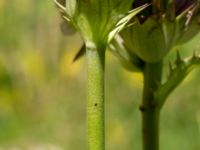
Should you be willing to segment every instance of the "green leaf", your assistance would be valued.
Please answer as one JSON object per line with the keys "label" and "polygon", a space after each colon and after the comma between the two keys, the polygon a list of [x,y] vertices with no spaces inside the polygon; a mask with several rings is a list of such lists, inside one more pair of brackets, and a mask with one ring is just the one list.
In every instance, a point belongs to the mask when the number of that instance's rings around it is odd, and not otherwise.
{"label": "green leaf", "polygon": [[200,66],[200,56],[194,55],[193,57],[184,59],[184,60],[180,58],[180,54],[178,52],[177,57],[177,58],[174,65],[171,65],[170,63],[170,72],[169,76],[167,80],[164,84],[160,85],[160,86],[156,92],[154,94],[156,100],[159,105],[160,109],[162,107],[166,100],[166,99],[171,92],[185,79],[188,74],[196,68]]}

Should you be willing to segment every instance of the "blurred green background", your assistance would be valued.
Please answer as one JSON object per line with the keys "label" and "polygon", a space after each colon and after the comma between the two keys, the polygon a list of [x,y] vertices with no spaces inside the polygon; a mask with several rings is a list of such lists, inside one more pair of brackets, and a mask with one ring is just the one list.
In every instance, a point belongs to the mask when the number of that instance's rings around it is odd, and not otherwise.
{"label": "blurred green background", "polygon": [[[54,5],[53,0],[0,0],[0,150],[86,150],[86,85],[86,76],[85,59],[83,58],[76,62],[72,63],[73,58],[82,43],[80,36],[77,34],[67,36],[63,36],[59,27],[62,21]],[[140,101],[142,93],[142,75],[138,73],[131,73],[123,69],[118,61],[108,51],[106,66],[106,144],[107,150],[141,150],[141,118],[139,110]],[[171,94],[162,112],[161,119],[161,150],[200,150],[200,69],[197,69]],[[200,41],[200,36],[185,46],[180,48],[182,57],[192,54],[194,49],[198,49]],[[174,60],[174,55],[172,52],[165,61],[166,67],[170,60]]]}

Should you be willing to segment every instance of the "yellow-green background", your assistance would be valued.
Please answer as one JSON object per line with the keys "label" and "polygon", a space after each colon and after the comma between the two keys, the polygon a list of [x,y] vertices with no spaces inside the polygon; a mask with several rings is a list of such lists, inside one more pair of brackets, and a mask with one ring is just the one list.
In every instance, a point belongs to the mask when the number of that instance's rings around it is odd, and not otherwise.
{"label": "yellow-green background", "polygon": [[[78,34],[67,36],[63,36],[59,28],[61,20],[52,0],[0,0],[0,150],[86,150],[86,76],[85,59],[83,58],[75,63],[71,63],[75,54],[80,47],[82,42]],[[118,61],[108,51],[106,65],[106,144],[107,150],[141,150],[141,122],[139,108],[143,83],[141,74],[128,72],[123,69]],[[196,69],[169,98],[162,111],[161,120],[161,150],[200,150],[200,70]],[[186,56],[193,53],[192,51],[197,47],[192,42],[184,48],[179,48],[183,51],[182,56]],[[172,53],[170,59],[174,58]],[[168,58],[165,63],[168,64]]]}

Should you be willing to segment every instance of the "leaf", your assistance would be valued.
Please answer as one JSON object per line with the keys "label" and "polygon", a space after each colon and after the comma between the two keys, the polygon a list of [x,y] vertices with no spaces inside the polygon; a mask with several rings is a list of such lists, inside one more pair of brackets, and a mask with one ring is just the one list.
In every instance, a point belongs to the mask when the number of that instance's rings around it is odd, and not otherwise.
{"label": "leaf", "polygon": [[173,90],[185,79],[188,74],[196,68],[200,66],[200,56],[194,55],[194,56],[190,58],[182,59],[181,60],[180,55],[181,54],[177,53],[177,58],[174,64],[175,65],[171,65],[170,63],[170,74],[167,81],[158,88],[158,89],[154,94],[156,100],[159,105],[160,109],[162,107],[166,100],[166,99]]}

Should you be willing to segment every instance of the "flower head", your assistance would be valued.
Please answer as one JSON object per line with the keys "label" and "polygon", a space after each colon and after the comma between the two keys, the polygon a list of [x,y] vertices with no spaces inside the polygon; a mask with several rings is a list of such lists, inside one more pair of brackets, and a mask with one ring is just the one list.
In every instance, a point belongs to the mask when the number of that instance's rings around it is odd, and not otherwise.
{"label": "flower head", "polygon": [[117,32],[121,30],[130,19],[132,17],[141,10],[145,8],[147,6],[143,6],[134,10],[135,11],[130,11],[133,0],[103,0],[105,1],[99,0],[55,0],[55,2],[60,9],[60,11],[63,17],[68,21],[72,23],[75,28],[79,31],[86,42],[92,42],[91,41],[97,44],[100,43],[108,43]]}
{"label": "flower head", "polygon": [[[138,14],[136,19],[134,20],[135,24],[123,31],[121,35],[124,41],[125,45],[131,53],[136,54],[140,58],[145,61],[150,62],[155,62],[160,60],[164,58],[169,51],[175,46],[186,42],[192,39],[196,35],[200,32],[199,15],[199,2],[196,0],[165,0],[167,1],[159,0],[148,1],[148,2],[153,4],[145,10]],[[141,5],[147,1],[136,0],[132,6],[133,8],[137,7]]]}

